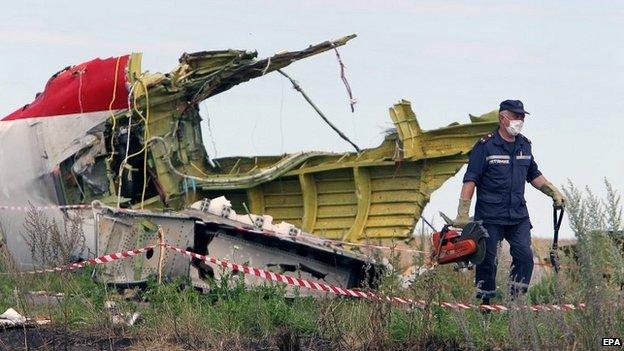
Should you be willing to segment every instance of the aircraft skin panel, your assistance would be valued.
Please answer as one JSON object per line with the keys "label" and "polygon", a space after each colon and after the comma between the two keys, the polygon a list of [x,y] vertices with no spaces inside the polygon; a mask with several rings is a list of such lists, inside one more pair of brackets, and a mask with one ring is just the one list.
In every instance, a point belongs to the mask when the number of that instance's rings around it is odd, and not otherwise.
{"label": "aircraft skin panel", "polygon": [[309,232],[313,232],[317,219],[319,211],[318,210],[318,185],[313,174],[300,174],[298,178],[301,190],[301,194],[303,203],[302,211],[301,226],[302,230]]}
{"label": "aircraft skin panel", "polygon": [[[388,138],[377,148],[364,150],[359,156],[350,154],[318,156],[307,161],[304,166],[293,170],[290,174],[299,174],[303,193],[315,194],[315,198],[303,201],[309,204],[302,215],[308,223],[304,228],[316,234],[330,238],[357,242],[372,239],[408,239],[411,235],[415,224],[433,192],[460,170],[467,160],[467,155],[477,139],[495,127],[495,115],[489,114],[482,118],[472,116],[473,123],[466,125],[452,125],[441,129],[447,132],[446,137],[440,130],[421,131],[408,102],[403,100],[389,110],[397,128],[397,139]],[[276,220],[288,221],[288,218],[279,216],[284,212],[272,212],[271,208],[265,207],[265,212],[274,216]],[[280,178],[265,184],[264,188],[272,188],[281,182]],[[279,195],[274,193],[270,201],[276,202]],[[311,175],[304,181],[301,175]]]}
{"label": "aircraft skin panel", "polygon": [[[248,188],[246,201],[255,205],[254,210],[273,216],[275,221],[284,221],[301,226],[303,230],[329,238],[356,242],[374,239],[408,239],[411,235],[415,224],[433,192],[441,186],[446,180],[455,175],[467,160],[468,153],[477,139],[495,127],[495,117],[492,113],[481,117],[471,116],[472,123],[464,125],[456,124],[431,131],[421,131],[409,102],[402,100],[389,110],[397,128],[397,133],[388,135],[382,144],[376,148],[366,149],[360,153],[320,154],[307,159],[302,165],[273,180]],[[233,158],[223,159],[223,171],[232,174],[233,170],[254,169],[260,162],[255,158]],[[262,164],[265,168],[280,160],[279,156],[263,158]],[[212,192],[231,198],[230,191],[223,189]]]}
{"label": "aircraft skin panel", "polygon": [[131,55],[118,56],[105,59],[96,59],[74,66],[65,68],[51,77],[42,93],[38,94],[34,101],[18,109],[1,120],[8,121],[29,118],[56,117],[102,111],[116,110],[128,108],[129,79],[127,75],[128,69],[128,64]]}
{"label": "aircraft skin panel", "polygon": [[[72,67],[68,67],[53,75],[48,81],[43,92],[38,94],[33,102],[18,109],[0,120],[0,163],[0,204],[8,206],[27,206],[31,204],[42,206],[65,204],[65,198],[56,191],[55,178],[59,177],[59,164],[82,149],[99,141],[95,133],[89,133],[110,119],[112,115],[127,110],[128,105],[129,63],[133,54],[105,59],[97,59]],[[2,224],[11,230],[5,239],[9,249],[18,263],[27,265],[31,263],[25,243],[19,232],[23,226],[25,212],[5,212],[2,217]],[[59,210],[48,210],[48,215],[59,222],[63,222],[63,213]],[[91,235],[87,232],[87,241],[91,243]]]}

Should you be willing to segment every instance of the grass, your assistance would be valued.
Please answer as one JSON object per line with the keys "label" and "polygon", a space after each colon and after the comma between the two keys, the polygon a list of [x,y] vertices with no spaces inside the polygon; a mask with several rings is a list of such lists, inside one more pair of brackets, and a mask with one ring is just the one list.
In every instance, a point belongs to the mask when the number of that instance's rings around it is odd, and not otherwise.
{"label": "grass", "polygon": [[[264,347],[278,349],[291,339],[305,349],[347,349],[367,350],[376,349],[541,349],[550,348],[571,349],[581,342],[583,350],[599,342],[598,336],[623,336],[614,334],[624,329],[623,308],[588,306],[587,310],[571,312],[529,312],[481,314],[477,311],[455,311],[434,306],[427,309],[411,309],[394,304],[343,299],[285,298],[283,286],[270,284],[250,289],[240,285],[227,289],[218,287],[206,295],[191,288],[185,288],[182,281],[159,285],[153,282],[133,300],[125,300],[118,291],[93,282],[90,278],[90,269],[75,273],[51,274],[43,276],[3,276],[0,280],[0,309],[13,307],[30,316],[52,319],[54,327],[73,332],[89,332],[105,338],[131,337],[138,349],[165,345],[172,349],[252,349]],[[425,297],[434,301],[464,301],[467,294],[456,289],[459,283],[468,292],[471,273],[460,273],[441,267],[409,290],[401,292],[403,296]],[[555,288],[562,278],[549,276],[531,287],[527,302],[554,302]],[[135,326],[113,325],[111,312],[106,308],[106,301],[114,301],[120,313],[128,315],[139,311],[143,320]],[[26,298],[27,292],[39,290],[61,292],[66,296],[51,304],[34,305]],[[596,324],[597,318],[607,318],[613,324],[597,335],[594,330],[587,333],[587,326]],[[566,302],[573,302],[584,295],[566,291]],[[424,290],[426,285],[440,287],[435,290]]]}
{"label": "grass", "polygon": [[[563,256],[561,264],[569,266],[556,275],[549,269],[542,271],[540,280],[534,281],[527,296],[513,302],[504,292],[494,302],[512,306],[536,303],[587,303],[586,309],[569,312],[541,312],[519,311],[485,314],[475,311],[456,311],[432,305],[424,309],[413,309],[395,304],[331,297],[316,299],[305,297],[286,298],[283,286],[270,283],[253,288],[227,281],[213,282],[210,293],[201,293],[189,287],[184,280],[159,285],[152,281],[145,290],[138,291],[129,298],[115,289],[93,282],[89,267],[73,273],[57,273],[42,275],[0,274],[0,311],[12,307],[27,316],[52,319],[52,325],[28,331],[17,330],[12,333],[21,333],[15,344],[7,345],[2,341],[7,332],[0,332],[0,348],[32,348],[35,343],[26,336],[38,331],[55,330],[65,335],[87,335],[92,348],[117,349],[116,340],[127,339],[128,349],[217,350],[267,349],[272,350],[509,350],[541,349],[586,350],[599,349],[602,337],[624,337],[624,312],[620,287],[623,254],[608,232],[618,231],[617,214],[618,194],[613,192],[605,202],[597,202],[591,193],[569,185],[566,190],[571,201],[569,208],[571,224],[577,236],[579,251],[577,259]],[[432,302],[449,301],[472,302],[474,271],[454,272],[450,266],[441,266],[422,275],[407,289],[401,288],[397,276],[393,274],[383,278],[379,289],[385,294],[417,298]],[[47,303],[35,303],[27,292],[39,290],[64,293],[63,298]],[[135,312],[140,312],[141,321],[133,326],[112,323],[115,314],[128,316]],[[506,264],[499,264],[499,286],[504,286],[508,268]],[[605,209],[602,224],[589,219],[601,208]],[[107,301],[115,301],[115,312],[107,308]],[[6,265],[0,270],[11,272]]]}

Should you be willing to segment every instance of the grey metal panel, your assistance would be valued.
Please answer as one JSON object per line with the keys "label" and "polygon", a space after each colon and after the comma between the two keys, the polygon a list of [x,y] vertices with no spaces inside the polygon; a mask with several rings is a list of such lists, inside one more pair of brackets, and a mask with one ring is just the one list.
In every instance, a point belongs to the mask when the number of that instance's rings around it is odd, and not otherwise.
{"label": "grey metal panel", "polygon": [[[194,239],[194,219],[156,217],[137,214],[130,216],[123,213],[116,215],[108,213],[99,217],[97,222],[98,230],[98,255],[129,250],[139,247],[159,244],[159,237],[157,231],[147,229],[142,225],[142,221],[148,221],[151,226],[160,227],[164,234],[164,241],[177,247],[186,248],[192,244]],[[160,248],[156,247],[151,254],[144,254],[131,258],[118,260],[99,267],[96,275],[97,281],[116,284],[130,284],[146,282],[150,275],[156,276],[158,272],[158,267]],[[189,259],[170,250],[163,250],[163,280],[172,280],[179,276],[187,277],[189,272]]]}
{"label": "grey metal panel", "polygon": [[[343,287],[348,287],[352,272],[349,268],[325,264],[317,260],[286,251],[269,247],[228,235],[217,235],[208,246],[210,256],[229,260],[239,264],[243,263],[253,267],[293,276],[298,278],[320,282]],[[285,271],[279,267],[286,265],[298,266],[303,265],[326,276],[323,278],[314,277],[310,272],[300,270],[292,271]],[[271,284],[265,280],[251,275],[242,276],[242,274],[235,279],[244,279],[245,285],[252,286]],[[230,275],[231,271],[226,271],[221,267],[213,264],[209,264],[213,269],[216,279],[220,279],[225,274]],[[301,288],[298,294],[302,296],[312,295],[323,296],[327,293]],[[291,295],[295,292],[295,287],[289,286],[286,291]]]}

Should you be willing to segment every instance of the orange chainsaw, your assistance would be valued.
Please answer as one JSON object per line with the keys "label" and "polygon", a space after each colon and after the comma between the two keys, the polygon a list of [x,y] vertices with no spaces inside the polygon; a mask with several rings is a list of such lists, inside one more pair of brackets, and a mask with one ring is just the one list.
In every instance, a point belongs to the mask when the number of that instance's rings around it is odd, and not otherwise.
{"label": "orange chainsaw", "polygon": [[482,221],[473,221],[465,225],[463,229],[452,227],[452,220],[441,213],[446,223],[441,231],[437,231],[431,224],[421,217],[425,223],[429,225],[433,230],[431,259],[439,264],[457,263],[461,266],[466,267],[470,264],[476,265],[480,264],[485,257],[486,251],[486,245],[485,238],[489,237],[487,231],[482,225]]}

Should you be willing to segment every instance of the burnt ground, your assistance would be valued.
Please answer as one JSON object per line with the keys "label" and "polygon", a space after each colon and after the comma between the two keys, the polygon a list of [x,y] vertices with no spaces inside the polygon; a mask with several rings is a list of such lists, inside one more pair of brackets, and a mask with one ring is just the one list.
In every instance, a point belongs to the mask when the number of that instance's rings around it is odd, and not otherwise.
{"label": "burnt ground", "polygon": [[[93,350],[122,350],[149,349],[153,347],[164,350],[169,349],[176,350],[189,349],[200,350],[207,349],[201,343],[195,344],[186,340],[179,342],[172,340],[159,345],[155,345],[132,337],[117,336],[109,337],[103,336],[101,332],[95,331],[91,332],[83,331],[78,332],[64,330],[57,327],[46,326],[37,328],[13,328],[4,330],[0,329],[0,351],[9,350],[60,350],[64,351]],[[227,341],[221,345],[221,349],[242,350],[270,350],[283,351],[298,350],[332,350],[326,340],[318,339],[302,340],[287,334],[260,340],[245,340]]]}
{"label": "burnt ground", "polygon": [[119,336],[107,337],[94,332],[76,332],[50,327],[41,327],[37,328],[15,328],[4,330],[0,330],[0,351],[9,350],[61,350],[66,351],[89,350],[123,350],[131,346],[133,342],[132,338]]}
{"label": "burnt ground", "polygon": [[[212,348],[200,343],[184,342],[169,340],[162,343],[156,343],[127,336],[104,336],[101,331],[69,331],[58,327],[47,326],[35,328],[14,328],[4,330],[0,329],[0,351],[11,350],[56,350],[60,351],[97,350],[135,350],[139,349],[180,350],[203,350]],[[262,340],[247,340],[243,339],[226,341],[220,345],[219,349],[230,350],[264,350],[287,351],[329,350],[334,350],[338,345],[341,350],[344,346],[319,337],[302,337],[282,332]],[[445,350],[461,350],[460,346],[452,342],[442,342],[438,340],[426,340],[419,344],[387,345],[349,345],[354,350]]]}

